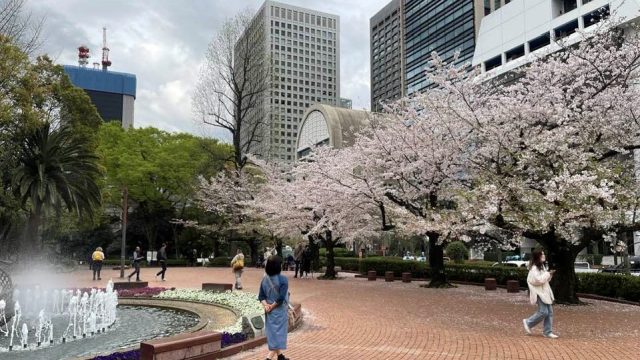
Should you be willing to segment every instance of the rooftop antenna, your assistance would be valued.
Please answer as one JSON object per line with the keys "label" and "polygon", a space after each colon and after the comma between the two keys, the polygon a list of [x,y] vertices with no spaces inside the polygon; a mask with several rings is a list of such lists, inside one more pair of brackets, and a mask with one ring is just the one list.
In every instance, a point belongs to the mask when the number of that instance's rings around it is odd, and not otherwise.
{"label": "rooftop antenna", "polygon": [[78,49],[78,62],[79,66],[85,68],[88,63],[88,58],[90,57],[89,52],[89,48],[85,45],[81,45]]}
{"label": "rooftop antenna", "polygon": [[107,28],[103,26],[103,38],[102,59],[102,71],[106,71],[109,66],[111,66],[111,62],[108,58],[109,53],[109,49],[107,46],[106,34]]}

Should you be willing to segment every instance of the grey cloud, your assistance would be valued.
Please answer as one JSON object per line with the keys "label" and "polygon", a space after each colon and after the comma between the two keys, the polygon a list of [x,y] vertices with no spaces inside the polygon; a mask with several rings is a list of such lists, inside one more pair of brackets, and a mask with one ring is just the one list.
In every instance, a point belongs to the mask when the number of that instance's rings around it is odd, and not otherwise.
{"label": "grey cloud", "polygon": [[[28,4],[36,14],[47,15],[45,43],[41,50],[51,55],[60,64],[77,64],[76,49],[82,43],[90,47],[92,55],[90,62],[99,61],[102,47],[102,27],[107,26],[112,70],[134,73],[138,80],[138,94],[135,113],[136,126],[154,126],[169,131],[182,131],[229,140],[229,136],[223,131],[204,126],[192,117],[190,98],[207,45],[225,19],[247,9],[258,9],[263,1],[247,0],[225,1],[220,0],[200,1],[144,0],[135,1],[117,0],[96,2],[92,1],[66,0],[53,1],[41,0],[29,0]],[[369,108],[369,18],[390,0],[324,1],[286,0],[291,4],[339,15],[341,26],[341,96],[351,98],[355,109]]]}

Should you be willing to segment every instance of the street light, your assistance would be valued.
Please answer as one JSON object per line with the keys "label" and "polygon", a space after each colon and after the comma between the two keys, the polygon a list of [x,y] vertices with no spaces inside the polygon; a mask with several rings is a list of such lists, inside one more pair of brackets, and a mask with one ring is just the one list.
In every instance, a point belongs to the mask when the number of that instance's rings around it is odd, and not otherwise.
{"label": "street light", "polygon": [[128,190],[126,186],[123,189],[123,201],[122,224],[121,250],[120,273],[120,278],[124,278],[125,274],[125,269],[126,245],[127,218],[128,212]]}

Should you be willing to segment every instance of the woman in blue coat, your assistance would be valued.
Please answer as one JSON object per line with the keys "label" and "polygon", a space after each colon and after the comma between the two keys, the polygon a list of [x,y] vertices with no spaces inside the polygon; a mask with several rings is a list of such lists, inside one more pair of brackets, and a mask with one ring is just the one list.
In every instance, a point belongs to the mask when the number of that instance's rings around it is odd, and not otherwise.
{"label": "woman in blue coat", "polygon": [[281,351],[287,349],[288,321],[288,279],[284,276],[280,274],[282,261],[279,256],[270,256],[267,260],[265,268],[266,275],[263,278],[260,286],[259,299],[263,306],[265,311],[266,323],[266,334],[269,352],[267,359],[272,360],[277,356],[277,360],[288,360]]}

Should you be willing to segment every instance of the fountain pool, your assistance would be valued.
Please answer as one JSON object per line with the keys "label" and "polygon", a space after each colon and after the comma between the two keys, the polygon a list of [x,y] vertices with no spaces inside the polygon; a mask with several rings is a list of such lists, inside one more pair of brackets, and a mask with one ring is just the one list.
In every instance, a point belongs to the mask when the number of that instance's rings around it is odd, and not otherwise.
{"label": "fountain pool", "polygon": [[[42,345],[45,347],[37,348],[31,340],[29,350],[14,350],[8,353],[8,337],[0,334],[0,358],[4,360],[33,360],[70,359],[82,356],[88,356],[100,353],[110,352],[136,345],[142,341],[154,338],[173,335],[183,332],[196,325],[199,320],[197,315],[184,311],[161,308],[138,306],[118,306],[116,320],[106,332],[87,337],[61,343],[57,341],[52,345]],[[52,319],[55,329],[57,320],[64,327],[67,321],[66,317],[57,318]]]}

